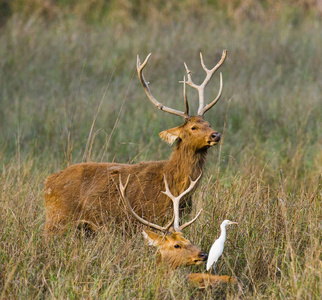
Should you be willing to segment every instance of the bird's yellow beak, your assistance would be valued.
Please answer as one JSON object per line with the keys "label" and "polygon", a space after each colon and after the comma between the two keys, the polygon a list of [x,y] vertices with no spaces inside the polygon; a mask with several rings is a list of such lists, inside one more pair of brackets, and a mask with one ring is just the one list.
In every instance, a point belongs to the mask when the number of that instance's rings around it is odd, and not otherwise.
{"label": "bird's yellow beak", "polygon": [[237,222],[233,222],[231,220],[229,224],[234,224],[238,225],[238,223]]}

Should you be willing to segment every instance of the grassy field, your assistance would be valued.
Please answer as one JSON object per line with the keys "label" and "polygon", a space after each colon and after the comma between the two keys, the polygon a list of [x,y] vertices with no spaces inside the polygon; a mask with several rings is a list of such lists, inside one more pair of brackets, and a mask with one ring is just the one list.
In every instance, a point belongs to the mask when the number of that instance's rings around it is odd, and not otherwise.
{"label": "grassy field", "polygon": [[[0,299],[208,299],[212,297],[231,299],[319,299],[321,295],[321,260],[322,84],[322,18],[311,10],[303,10],[301,6],[283,6],[269,9],[261,6],[221,6],[216,2],[183,1],[177,6],[154,1],[146,7],[141,1],[135,1],[138,9],[129,1],[112,1],[116,7],[100,7],[105,1],[96,0],[93,7],[84,7],[86,1],[79,1],[79,5],[63,9],[64,1],[57,1],[57,6],[41,6],[39,1],[28,1],[35,5],[21,10],[22,1],[16,1],[16,5],[0,29]],[[239,222],[238,227],[229,228],[225,251],[217,266],[218,273],[237,276],[243,285],[242,291],[228,286],[200,291],[186,282],[186,275],[192,272],[205,272],[205,265],[180,269],[170,273],[164,266],[157,266],[155,249],[145,246],[140,231],[124,232],[123,225],[113,224],[92,239],[77,238],[72,234],[45,244],[42,234],[45,218],[42,190],[46,176],[71,164],[86,161],[113,161],[126,163],[166,159],[173,149],[159,139],[158,132],[181,124],[181,120],[157,110],[147,99],[136,75],[136,54],[142,58],[153,52],[145,74],[157,99],[166,105],[183,110],[182,81],[185,61],[194,73],[195,81],[205,78],[198,59],[201,50],[208,67],[218,62],[223,49],[228,49],[228,57],[222,68],[224,84],[223,98],[205,117],[214,129],[225,134],[222,144],[209,151],[207,167],[201,186],[195,194],[193,213],[203,207],[203,213],[195,224],[184,232],[184,236],[207,252],[219,233],[220,223],[226,218]],[[209,102],[218,92],[219,80],[217,75],[207,87],[206,98]],[[193,112],[197,109],[196,91],[189,89],[188,94]],[[99,15],[103,8],[111,12]]]}

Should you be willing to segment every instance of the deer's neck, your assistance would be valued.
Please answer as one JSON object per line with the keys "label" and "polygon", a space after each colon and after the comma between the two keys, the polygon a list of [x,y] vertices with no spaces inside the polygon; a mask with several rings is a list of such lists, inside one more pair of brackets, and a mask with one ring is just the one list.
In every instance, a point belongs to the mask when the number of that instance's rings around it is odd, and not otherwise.
{"label": "deer's neck", "polygon": [[166,172],[169,177],[173,179],[173,184],[177,185],[178,182],[182,183],[182,188],[179,187],[179,191],[186,188],[190,184],[189,177],[194,180],[203,172],[206,160],[207,149],[196,151],[186,146],[182,143],[178,143],[175,148],[170,158],[167,163],[167,168]]}

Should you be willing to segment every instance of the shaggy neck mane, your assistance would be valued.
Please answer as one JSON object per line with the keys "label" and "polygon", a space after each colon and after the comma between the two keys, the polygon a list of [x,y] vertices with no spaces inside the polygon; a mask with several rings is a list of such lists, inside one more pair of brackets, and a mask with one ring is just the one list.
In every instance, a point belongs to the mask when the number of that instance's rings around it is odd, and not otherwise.
{"label": "shaggy neck mane", "polygon": [[203,172],[206,160],[207,148],[200,150],[196,151],[186,145],[180,140],[175,147],[174,151],[171,156],[167,164],[167,172],[169,175],[168,177],[173,179],[172,184],[170,183],[177,192],[181,193],[189,186],[190,182],[189,177],[194,180]]}

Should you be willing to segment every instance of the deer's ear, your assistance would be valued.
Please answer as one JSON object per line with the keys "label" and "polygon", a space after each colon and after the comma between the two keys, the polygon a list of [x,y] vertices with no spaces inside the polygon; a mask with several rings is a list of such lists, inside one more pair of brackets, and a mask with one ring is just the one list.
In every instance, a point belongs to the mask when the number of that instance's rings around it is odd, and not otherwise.
{"label": "deer's ear", "polygon": [[154,246],[158,246],[162,243],[163,237],[160,235],[151,231],[146,230],[142,232],[143,235],[148,244],[149,245]]}
{"label": "deer's ear", "polygon": [[169,144],[171,145],[180,138],[180,134],[182,130],[181,131],[181,126],[170,129],[166,130],[165,130],[159,133],[159,136],[165,141]]}

